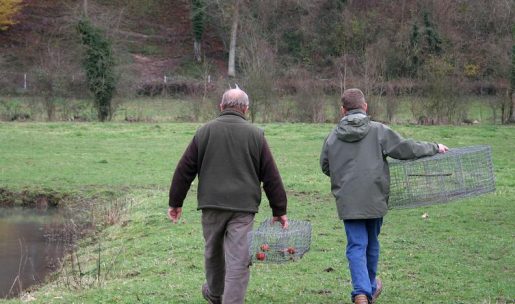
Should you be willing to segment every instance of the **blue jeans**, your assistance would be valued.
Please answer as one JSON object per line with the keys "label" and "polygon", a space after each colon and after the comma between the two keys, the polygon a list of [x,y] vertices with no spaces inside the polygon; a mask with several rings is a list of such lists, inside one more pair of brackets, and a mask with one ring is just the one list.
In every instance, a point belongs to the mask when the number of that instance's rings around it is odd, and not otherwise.
{"label": "blue jeans", "polygon": [[344,224],[347,238],[347,242],[346,255],[348,260],[353,289],[351,296],[353,300],[356,295],[363,294],[367,295],[370,300],[376,289],[376,277],[380,246],[378,238],[383,220],[381,217],[374,219],[352,220],[344,220]]}

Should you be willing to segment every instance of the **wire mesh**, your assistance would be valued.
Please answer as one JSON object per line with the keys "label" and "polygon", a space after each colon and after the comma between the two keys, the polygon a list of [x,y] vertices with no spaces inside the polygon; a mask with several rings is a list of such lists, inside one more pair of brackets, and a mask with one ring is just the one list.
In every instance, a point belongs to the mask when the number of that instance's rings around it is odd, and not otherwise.
{"label": "wire mesh", "polygon": [[472,146],[468,147],[450,149],[447,153],[436,155],[415,160],[402,161],[396,160],[389,160],[390,168],[390,189],[389,208],[401,208],[444,203],[456,199],[473,196],[495,191],[495,181],[490,146]]}
{"label": "wire mesh", "polygon": [[306,221],[294,220],[289,220],[289,227],[285,229],[278,223],[272,224],[272,219],[267,219],[261,223],[259,227],[248,234],[249,254],[252,262],[271,263],[283,263],[289,261],[295,261],[301,258],[309,250],[311,242],[311,233],[312,229],[310,223]]}

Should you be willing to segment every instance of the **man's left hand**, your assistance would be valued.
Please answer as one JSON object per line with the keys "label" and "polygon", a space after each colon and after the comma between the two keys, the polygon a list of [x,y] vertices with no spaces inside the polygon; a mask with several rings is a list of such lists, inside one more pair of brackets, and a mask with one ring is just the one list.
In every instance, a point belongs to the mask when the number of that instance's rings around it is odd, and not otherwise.
{"label": "man's left hand", "polygon": [[180,207],[169,207],[167,214],[168,214],[168,218],[175,224],[177,223],[180,218],[182,214],[182,208]]}
{"label": "man's left hand", "polygon": [[438,153],[446,153],[449,149],[448,147],[442,144],[438,144]]}
{"label": "man's left hand", "polygon": [[272,224],[276,222],[280,222],[282,226],[283,229],[287,229],[289,224],[288,221],[287,215],[284,215],[280,216],[274,216],[272,219]]}

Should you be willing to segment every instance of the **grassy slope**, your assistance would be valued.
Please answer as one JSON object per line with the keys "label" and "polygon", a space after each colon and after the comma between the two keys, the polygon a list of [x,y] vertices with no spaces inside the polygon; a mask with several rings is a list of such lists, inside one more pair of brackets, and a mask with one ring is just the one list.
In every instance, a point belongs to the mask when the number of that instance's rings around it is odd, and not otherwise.
{"label": "grassy slope", "polygon": [[[124,227],[115,224],[104,231],[101,238],[102,266],[112,269],[100,288],[85,288],[70,292],[59,279],[34,294],[37,303],[204,303],[199,291],[203,278],[202,238],[199,213],[195,211],[195,191],[189,194],[185,206],[182,224],[173,226],[166,220],[167,188],[173,168],[194,132],[196,124],[29,124],[0,124],[0,185],[11,189],[46,187],[67,191],[79,189],[124,189],[136,202],[127,212]],[[515,208],[515,162],[512,154],[515,143],[515,128],[484,126],[478,127],[412,127],[396,126],[396,130],[408,137],[445,143],[452,147],[479,144],[492,144],[498,189],[496,193],[451,204],[389,212],[383,225],[380,271],[386,287],[380,303],[503,303],[515,300],[515,251],[513,239]],[[289,194],[289,216],[293,219],[309,219],[313,225],[313,248],[300,262],[283,265],[256,265],[252,267],[252,276],[247,299],[247,303],[347,303],[351,286],[344,254],[345,238],[342,224],[338,221],[327,178],[318,171],[318,157],[321,143],[333,125],[271,124],[264,127]],[[85,247],[81,253],[86,282],[94,270],[96,245]],[[257,223],[271,214],[264,201]],[[420,217],[425,211],[430,215],[427,221]]]}

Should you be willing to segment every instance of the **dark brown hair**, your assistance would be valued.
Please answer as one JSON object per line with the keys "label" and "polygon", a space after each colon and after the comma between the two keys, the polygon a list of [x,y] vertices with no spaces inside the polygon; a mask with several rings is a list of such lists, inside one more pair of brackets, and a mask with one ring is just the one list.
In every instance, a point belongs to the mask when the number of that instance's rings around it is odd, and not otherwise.
{"label": "dark brown hair", "polygon": [[341,99],[342,105],[347,111],[355,109],[364,109],[366,101],[365,100],[364,95],[362,91],[356,88],[352,88],[344,91],[342,96]]}

